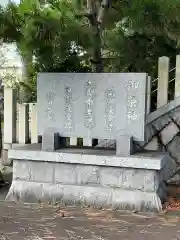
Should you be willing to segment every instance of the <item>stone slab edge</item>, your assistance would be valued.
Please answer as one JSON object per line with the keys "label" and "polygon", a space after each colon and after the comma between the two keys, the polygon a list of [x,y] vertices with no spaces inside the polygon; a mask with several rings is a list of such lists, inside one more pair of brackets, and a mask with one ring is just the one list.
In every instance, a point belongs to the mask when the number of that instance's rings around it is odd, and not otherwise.
{"label": "stone slab edge", "polygon": [[18,150],[10,149],[8,152],[8,158],[10,159],[38,161],[55,162],[63,163],[80,164],[91,165],[108,166],[128,168],[148,169],[157,170],[161,170],[166,162],[168,157],[165,155],[155,157],[135,156],[124,157],[116,156],[93,155],[72,153],[54,152],[44,151],[22,150]]}
{"label": "stone slab edge", "polygon": [[148,124],[152,122],[162,116],[170,111],[171,111],[179,106],[180,106],[180,97],[177,97],[177,98],[173,100],[165,105],[161,107],[155,111],[151,113],[147,116],[147,119],[146,124]]}

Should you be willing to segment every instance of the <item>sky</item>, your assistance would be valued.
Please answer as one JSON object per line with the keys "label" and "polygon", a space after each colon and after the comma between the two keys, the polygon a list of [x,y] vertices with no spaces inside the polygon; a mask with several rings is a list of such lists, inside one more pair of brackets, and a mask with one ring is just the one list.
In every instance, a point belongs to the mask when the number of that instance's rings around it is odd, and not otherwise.
{"label": "sky", "polygon": [[[6,6],[5,5],[10,1],[8,0],[0,0],[0,5]],[[16,3],[19,3],[21,1],[19,0],[10,0],[13,1]]]}

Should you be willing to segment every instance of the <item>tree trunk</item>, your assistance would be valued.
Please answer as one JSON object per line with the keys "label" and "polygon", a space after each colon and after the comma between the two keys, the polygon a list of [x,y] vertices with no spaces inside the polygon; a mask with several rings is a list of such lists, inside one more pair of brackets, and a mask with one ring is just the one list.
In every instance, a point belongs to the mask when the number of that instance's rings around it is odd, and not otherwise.
{"label": "tree trunk", "polygon": [[91,61],[92,67],[92,71],[95,72],[103,72],[104,70],[102,55],[101,53],[102,49],[102,36],[104,19],[108,9],[110,6],[110,0],[103,0],[100,7],[99,6],[98,1],[94,0],[87,0],[87,4],[88,16],[90,24],[91,25],[94,36],[94,43]]}
{"label": "tree trunk", "polygon": [[103,70],[103,64],[101,52],[101,32],[97,25],[95,26],[96,27],[92,26],[94,34],[94,45],[93,49],[91,62],[92,66],[92,71],[98,73],[103,72],[104,68]]}
{"label": "tree trunk", "polygon": [[0,157],[2,157],[3,144],[2,139],[2,111],[0,107]]}

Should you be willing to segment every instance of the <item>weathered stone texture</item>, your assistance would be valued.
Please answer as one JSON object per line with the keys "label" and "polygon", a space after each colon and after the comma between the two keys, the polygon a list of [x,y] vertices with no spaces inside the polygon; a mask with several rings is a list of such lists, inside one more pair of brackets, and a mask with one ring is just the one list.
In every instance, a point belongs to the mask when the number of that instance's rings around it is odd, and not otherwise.
{"label": "weathered stone texture", "polygon": [[[146,125],[145,132],[145,141],[135,142],[136,150],[141,150],[162,151],[166,151],[170,156],[176,164],[176,168],[174,165],[174,169],[173,172],[175,172],[180,166],[180,108],[176,106],[176,108],[167,112],[163,115],[159,114],[158,118],[150,122]],[[172,179],[171,179],[166,180],[170,183],[173,182],[180,183],[180,173],[178,173],[177,176],[173,176]],[[161,109],[156,110],[161,113]],[[108,145],[108,139],[105,144]],[[100,143],[101,145],[102,147],[102,143]],[[155,115],[155,113],[152,114]]]}
{"label": "weathered stone texture", "polygon": [[[97,188],[100,187],[109,188],[116,189],[139,190],[143,192],[156,192],[159,186],[159,182],[157,172],[153,170],[133,169],[120,168],[112,167],[88,166],[76,164],[64,164],[52,163],[33,161],[22,161],[14,160],[14,174],[13,179],[17,182],[18,180],[22,181],[22,180],[30,182],[38,182],[43,184],[48,183],[52,185],[53,189],[60,184],[61,186],[67,185],[88,187],[89,186]],[[29,194],[31,195],[30,199],[35,198],[37,197],[32,197],[32,193]],[[70,199],[70,197],[67,192],[65,193],[69,196],[65,196]],[[32,191],[30,188],[28,191]],[[40,199],[42,196],[39,196]]]}
{"label": "weathered stone texture", "polygon": [[169,114],[162,116],[153,122],[152,123],[158,131],[160,131],[167,125],[171,122],[171,120],[169,116]]}
{"label": "weathered stone texture", "polygon": [[119,156],[127,156],[132,154],[133,152],[133,140],[131,136],[123,135],[119,136],[118,136],[116,140],[116,155]]}
{"label": "weathered stone texture", "polygon": [[173,118],[177,123],[179,126],[180,124],[180,108],[179,107],[175,110],[177,111],[175,111],[171,114]]}
{"label": "weathered stone texture", "polygon": [[34,182],[51,182],[51,183],[53,182],[54,174],[54,169],[53,165],[46,162],[39,162],[33,163],[35,162],[30,162],[31,175],[31,179],[30,180]]}
{"label": "weathered stone texture", "polygon": [[101,184],[100,180],[101,182],[100,176],[101,168],[98,166],[93,166],[89,165],[91,166],[81,165],[77,165],[76,171],[77,177],[77,184],[80,185],[84,185],[91,184],[89,185],[97,184],[97,185]]}
{"label": "weathered stone texture", "polygon": [[145,150],[155,151],[153,150],[158,151],[160,150],[160,146],[158,141],[157,136],[154,136],[150,142],[148,143],[146,143],[148,144],[143,147]]}
{"label": "weathered stone texture", "polygon": [[[165,155],[160,155],[146,154],[146,157],[141,154],[135,157],[120,157],[108,155],[101,155],[101,149],[96,152],[100,151],[98,155],[87,154],[88,150],[84,154],[76,153],[72,154],[72,152],[67,153],[63,152],[31,151],[19,149],[9,151],[11,159],[14,153],[14,173],[12,185],[8,194],[7,200],[30,202],[45,201],[54,203],[59,202],[67,204],[74,204],[91,205],[95,207],[108,207],[134,210],[161,211],[162,207],[161,200],[164,201],[166,198],[166,185],[162,182],[167,179],[173,168],[173,164],[171,164],[171,158]],[[33,160],[25,160],[30,158]],[[46,157],[45,161],[42,160]],[[26,159],[21,158],[26,157]]]}
{"label": "weathered stone texture", "polygon": [[141,149],[157,151],[162,151],[162,150],[167,152],[176,164],[171,175],[170,179],[167,179],[168,183],[176,183],[180,182],[180,174],[178,173],[174,177],[173,172],[175,173],[178,168],[179,170],[180,162],[180,110],[178,106],[177,108],[171,111],[149,123],[146,126],[146,141],[137,144]]}
{"label": "weathered stone texture", "polygon": [[173,138],[173,141],[170,142],[167,147],[169,153],[171,153],[172,157],[174,157],[176,161],[180,164],[180,136],[178,135]]}
{"label": "weathered stone texture", "polygon": [[111,150],[106,151],[97,149],[77,149],[69,148],[61,149],[61,151],[40,151],[42,145],[38,144],[33,149],[31,143],[29,146],[27,145],[14,149],[9,150],[9,158],[18,160],[22,160],[27,161],[28,160],[33,162],[38,161],[43,162],[64,163],[75,164],[99,166],[123,168],[147,169],[160,170],[162,166],[161,165],[164,158],[169,159],[165,154],[153,152],[139,153],[135,155],[126,157],[118,156],[115,155],[115,151]]}
{"label": "weathered stone texture", "polygon": [[[37,84],[37,97],[38,131],[38,135],[43,135],[42,140],[42,149],[47,150],[55,150],[55,137],[46,133],[46,130],[50,127],[55,128],[57,133],[62,137],[82,137],[83,141],[84,146],[88,146],[92,144],[92,139],[116,139],[119,143],[119,137],[123,136],[123,140],[117,146],[117,155],[130,155],[133,151],[131,144],[130,138],[144,141],[146,100],[146,87],[147,73],[102,73],[98,74],[78,73],[42,73],[38,75]],[[84,143],[85,138],[87,141]]]}
{"label": "weathered stone texture", "polygon": [[17,181],[13,181],[11,188],[7,196],[6,200],[12,201],[16,201],[20,200],[26,202],[48,201],[54,203],[60,202],[61,203],[77,205],[90,205],[97,208],[102,207],[118,209],[123,209],[143,211],[162,211],[162,206],[159,196],[154,192],[145,192],[128,190],[117,188],[111,188],[87,186],[80,186],[55,184],[46,183]]}
{"label": "weathered stone texture", "polygon": [[55,175],[54,173],[54,178],[53,182],[58,183],[70,184],[74,184],[77,182],[76,178],[77,180],[76,171],[76,164],[62,164],[64,163],[60,164],[56,163],[57,164],[50,163],[48,164],[52,166],[53,168],[54,166]]}
{"label": "weathered stone texture", "polygon": [[[162,115],[161,115],[156,119],[150,122],[146,125],[145,132],[145,141],[137,142],[135,143],[136,149],[137,150],[141,150],[162,151],[166,151],[170,156],[176,164],[176,167],[174,167],[174,172],[179,169],[180,165],[180,108],[178,107]],[[166,180],[170,183],[180,183],[180,173],[178,172],[174,177],[172,173],[171,179]],[[108,145],[108,139],[105,144]],[[161,111],[160,109],[157,111]],[[100,143],[101,145],[102,147],[102,143]]]}
{"label": "weathered stone texture", "polygon": [[51,127],[47,128],[43,133],[42,138],[42,150],[52,151],[56,150],[60,148],[60,140],[59,133],[55,131],[57,130],[54,128],[49,128]]}
{"label": "weathered stone texture", "polygon": [[145,142],[149,142],[157,132],[157,131],[154,126],[155,125],[149,124],[147,124],[145,130]]}
{"label": "weathered stone texture", "polygon": [[31,180],[31,169],[30,164],[32,164],[28,161],[18,161],[14,160],[13,163],[13,179],[16,180],[20,179],[23,180]]}
{"label": "weathered stone texture", "polygon": [[14,180],[25,180],[35,182],[39,182],[56,184],[61,184],[84,185],[94,185],[98,186],[114,188],[131,189],[144,191],[151,192],[156,192],[159,184],[157,174],[155,170],[131,169],[112,167],[89,166],[76,164],[61,164],[49,162],[27,161],[22,161],[14,160]]}
{"label": "weathered stone texture", "polygon": [[100,177],[101,181],[101,185],[104,187],[119,187],[123,185],[123,173],[125,169],[109,167],[107,168],[101,168]]}
{"label": "weathered stone texture", "polygon": [[179,131],[178,127],[172,122],[166,126],[161,132],[161,136],[163,144],[166,145],[168,144]]}

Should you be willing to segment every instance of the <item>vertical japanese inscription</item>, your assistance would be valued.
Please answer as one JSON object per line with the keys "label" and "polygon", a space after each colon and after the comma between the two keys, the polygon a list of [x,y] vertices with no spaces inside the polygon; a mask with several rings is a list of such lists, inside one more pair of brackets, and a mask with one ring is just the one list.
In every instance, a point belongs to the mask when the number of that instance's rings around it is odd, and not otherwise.
{"label": "vertical japanese inscription", "polygon": [[55,116],[53,112],[53,102],[56,94],[54,92],[50,91],[46,94],[46,95],[48,106],[46,111],[46,115],[49,121],[55,122]]}
{"label": "vertical japanese inscription", "polygon": [[105,118],[105,130],[108,131],[112,131],[115,127],[116,108],[116,96],[115,91],[111,90],[113,89],[109,89],[105,91],[105,115],[106,113]]}
{"label": "vertical japanese inscription", "polygon": [[127,93],[127,115],[126,113],[127,119],[127,123],[129,124],[133,121],[137,120],[138,118],[137,108],[138,102],[137,98],[132,93],[132,91],[138,89],[139,87],[139,83],[138,81],[130,80],[129,80],[126,87]]}
{"label": "vertical japanese inscription", "polygon": [[66,88],[65,86],[65,119],[64,128],[69,129],[67,130],[72,130],[73,126],[73,119],[72,115],[73,113],[72,98],[72,91],[71,87],[67,86]]}
{"label": "vertical japanese inscription", "polygon": [[96,124],[95,119],[95,117],[93,113],[95,102],[95,84],[94,85],[91,81],[87,81],[85,85],[85,107],[84,122],[84,126],[89,129],[90,129],[94,128]]}
{"label": "vertical japanese inscription", "polygon": [[134,80],[129,80],[127,83],[127,90],[130,91],[133,89],[138,89],[139,87],[139,82]]}

